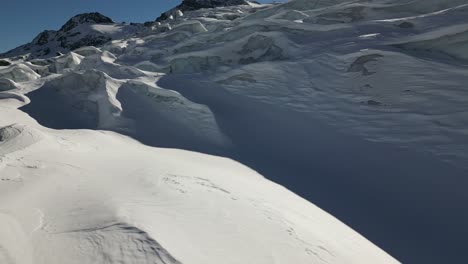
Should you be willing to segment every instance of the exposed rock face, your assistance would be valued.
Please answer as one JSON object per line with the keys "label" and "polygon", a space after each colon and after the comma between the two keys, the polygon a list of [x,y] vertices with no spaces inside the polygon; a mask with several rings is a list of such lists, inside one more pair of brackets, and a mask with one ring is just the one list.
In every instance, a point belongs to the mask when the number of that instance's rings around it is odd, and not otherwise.
{"label": "exposed rock face", "polygon": [[182,12],[196,10],[204,8],[211,8],[228,6],[243,5],[248,5],[250,1],[240,0],[185,0],[180,4],[176,8],[162,14],[155,21],[161,21],[165,20],[176,13],[176,11]]}
{"label": "exposed rock face", "polygon": [[76,16],[73,17],[64,24],[59,31],[66,32],[67,32],[76,27],[77,25],[87,23],[101,24],[110,23],[114,23],[112,19],[101,14],[96,12],[92,13],[88,13],[80,14]]}
{"label": "exposed rock face", "polygon": [[54,30],[47,30],[40,33],[32,42],[19,47],[6,53],[0,55],[0,57],[11,57],[21,55],[26,55],[27,58],[31,59],[45,57],[49,57],[54,54],[65,53],[84,46],[99,46],[111,40],[113,38],[104,32],[99,32],[92,29],[92,25],[99,24],[105,24],[110,25],[115,24],[112,19],[99,13],[95,12],[96,13],[86,13],[77,15],[68,20],[58,31]]}
{"label": "exposed rock face", "polygon": [[96,12],[92,13],[86,13],[77,15],[73,17],[64,24],[61,28],[56,35],[57,39],[60,43],[61,47],[66,48],[72,50],[82,47],[87,46],[98,46],[103,44],[111,40],[111,38],[104,36],[87,35],[82,37],[77,40],[69,40],[83,33],[80,32],[75,32],[71,33],[70,31],[77,27],[78,25],[87,23],[94,24],[110,24],[114,23],[112,19],[99,13]]}
{"label": "exposed rock face", "polygon": [[348,69],[348,72],[361,72],[363,76],[373,75],[371,74],[375,73],[370,71],[369,70],[366,66],[367,63],[377,61],[378,57],[379,58],[385,57],[383,55],[379,54],[368,54],[370,55],[365,55],[358,58],[352,63]]}
{"label": "exposed rock face", "polygon": [[211,8],[223,6],[245,5],[249,3],[248,2],[244,0],[184,0],[178,7],[178,9],[182,11],[195,10],[203,8]]}
{"label": "exposed rock face", "polygon": [[82,38],[77,41],[73,42],[61,42],[61,46],[70,50],[74,50],[82,47],[91,46],[100,46],[112,40],[112,38],[105,36],[101,36],[87,35],[86,37]]}
{"label": "exposed rock face", "polygon": [[406,29],[413,28],[414,28],[414,24],[410,22],[406,21],[403,22],[397,25],[398,27]]}
{"label": "exposed rock face", "polygon": [[33,41],[34,43],[40,46],[47,44],[51,36],[54,32],[55,31],[42,31]]}
{"label": "exposed rock face", "polygon": [[11,65],[11,63],[5,60],[0,60],[0,66],[7,66]]}

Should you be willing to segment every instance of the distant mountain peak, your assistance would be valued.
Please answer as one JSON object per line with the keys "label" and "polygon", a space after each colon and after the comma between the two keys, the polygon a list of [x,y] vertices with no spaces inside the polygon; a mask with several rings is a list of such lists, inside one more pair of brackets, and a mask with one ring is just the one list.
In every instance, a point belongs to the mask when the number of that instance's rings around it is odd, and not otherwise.
{"label": "distant mountain peak", "polygon": [[181,12],[190,11],[206,8],[211,8],[231,6],[242,5],[247,5],[252,2],[256,3],[255,1],[237,0],[183,0],[181,4],[170,10],[161,14],[162,15],[155,20],[158,21],[162,21],[167,19],[177,11],[183,11]]}
{"label": "distant mountain peak", "polygon": [[195,10],[203,8],[211,8],[224,6],[245,5],[246,5],[250,2],[243,0],[184,0],[178,7],[180,10],[184,11],[191,10]]}
{"label": "distant mountain peak", "polygon": [[[68,52],[75,49],[85,46],[98,46],[108,42],[114,37],[114,33],[119,34],[120,30],[94,30],[93,25],[102,24],[112,28],[118,25],[110,18],[98,12],[87,13],[79,14],[71,18],[58,30],[46,30],[40,33],[29,43],[16,48],[0,55],[2,57],[24,56],[28,59],[49,57]],[[132,31],[132,29],[126,29]]]}
{"label": "distant mountain peak", "polygon": [[77,15],[68,20],[61,28],[60,31],[66,32],[74,28],[78,25],[80,24],[91,23],[100,24],[111,23],[115,23],[112,19],[97,12],[94,12],[90,13],[85,13]]}

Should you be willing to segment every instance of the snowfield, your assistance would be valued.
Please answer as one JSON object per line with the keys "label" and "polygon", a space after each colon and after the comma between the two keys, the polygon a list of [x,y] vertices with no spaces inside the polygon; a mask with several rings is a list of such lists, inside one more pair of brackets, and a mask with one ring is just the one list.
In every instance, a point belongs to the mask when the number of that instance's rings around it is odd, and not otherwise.
{"label": "snowfield", "polygon": [[18,103],[15,99],[2,99],[0,119],[0,171],[0,263],[36,264],[77,263],[291,263],[397,263],[392,258],[333,217],[284,188],[267,180],[247,167],[228,159],[174,149],[162,149],[152,148],[115,133],[89,130],[53,130],[45,128],[17,109]]}
{"label": "snowfield", "polygon": [[[394,228],[395,237],[386,245],[411,263],[434,263],[459,261],[464,253],[448,242],[456,232],[458,239],[468,233],[466,226],[460,226],[468,216],[456,206],[467,198],[462,183],[451,189],[441,183],[466,172],[468,156],[467,83],[468,4],[466,0],[419,0],[327,1],[295,0],[280,4],[259,4],[242,1],[188,1],[145,24],[117,23],[98,13],[76,15],[58,30],[44,31],[31,42],[1,55],[0,78],[0,264],[98,263],[335,263],[399,263],[394,258],[324,211],[252,170],[248,166],[277,181],[288,178],[300,185],[300,178],[312,179],[303,188],[322,192],[315,197],[333,197],[343,205],[352,200],[354,207],[343,211],[358,209],[370,229]],[[340,159],[351,160],[362,155],[360,145],[349,153],[332,153],[343,141],[359,138],[364,146],[395,146],[401,159],[392,166],[400,174],[379,179],[379,172],[356,172],[349,163],[332,164]],[[428,221],[422,228],[444,226],[448,235],[427,239],[405,229],[406,214],[410,223]],[[428,160],[428,175],[410,171],[404,179],[405,158],[412,155]],[[313,169],[325,160],[332,168],[343,166],[339,174],[329,175]],[[431,211],[457,217],[452,227],[431,217]],[[432,178],[444,166],[453,167],[453,174]],[[433,202],[436,189],[451,206]],[[420,244],[423,250],[413,256],[410,252]],[[375,200],[388,207],[375,208]],[[320,143],[323,133],[330,137]]]}

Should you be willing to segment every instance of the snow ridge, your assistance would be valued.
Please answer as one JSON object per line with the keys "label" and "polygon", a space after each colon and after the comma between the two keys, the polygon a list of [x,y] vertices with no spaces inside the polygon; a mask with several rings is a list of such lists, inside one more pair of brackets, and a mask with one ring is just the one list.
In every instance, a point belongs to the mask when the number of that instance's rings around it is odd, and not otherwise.
{"label": "snow ridge", "polygon": [[73,17],[69,20],[58,30],[47,30],[40,33],[32,42],[16,48],[3,54],[0,54],[0,58],[14,57],[30,59],[41,58],[47,58],[56,56],[82,47],[91,46],[99,46],[105,44],[113,39],[132,34],[138,31],[143,26],[136,24],[128,25],[114,22],[109,18],[99,13],[85,13]]}
{"label": "snow ridge", "polygon": [[[244,1],[186,1],[155,20],[144,24],[121,24],[96,12],[72,17],[60,30],[43,32],[30,43],[1,55],[0,75],[0,220],[15,228],[0,228],[0,261],[25,264],[57,264],[72,259],[73,263],[275,263],[398,263],[395,259],[325,212],[249,169],[229,159],[187,152],[182,149],[237,159],[274,175],[302,173],[309,178],[312,129],[320,122],[348,135],[364,138],[369,141],[390,143],[436,157],[445,162],[462,166],[468,158],[466,103],[468,92],[463,86],[468,80],[465,64],[468,54],[466,47],[468,2],[459,0],[445,1],[333,1],[292,0],[286,3],[265,5]],[[3,235],[21,238],[29,252],[22,257],[15,246],[1,239]],[[364,188],[360,181],[355,187]]]}
{"label": "snow ridge", "polygon": [[[91,258],[87,261],[92,261],[96,263],[129,263],[142,264],[146,263],[163,264],[181,264],[172,256],[155,240],[146,232],[136,227],[123,223],[115,223],[106,226],[95,228],[67,231],[57,235],[70,235],[80,241],[80,247],[89,250],[85,253]],[[118,252],[114,251],[118,248]]]}

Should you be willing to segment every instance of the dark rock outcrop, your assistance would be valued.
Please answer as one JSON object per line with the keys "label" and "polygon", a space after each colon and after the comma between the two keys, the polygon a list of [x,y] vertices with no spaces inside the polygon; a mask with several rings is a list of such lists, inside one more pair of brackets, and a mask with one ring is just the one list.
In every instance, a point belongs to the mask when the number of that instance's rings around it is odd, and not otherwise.
{"label": "dark rock outcrop", "polygon": [[51,36],[54,32],[52,31],[44,31],[40,33],[33,41],[36,45],[42,46],[48,43]]}
{"label": "dark rock outcrop", "polygon": [[243,0],[184,0],[182,3],[175,8],[167,12],[160,14],[162,15],[155,20],[158,21],[162,21],[167,19],[171,14],[174,10],[180,10],[183,12],[196,10],[204,8],[212,8],[230,6],[241,5],[245,5],[249,4],[249,1]]}
{"label": "dark rock outcrop", "polygon": [[99,24],[114,23],[114,21],[108,17],[105,16],[97,12],[93,12],[95,13],[86,13],[77,15],[73,17],[64,24],[59,31],[66,32],[67,32],[76,27],[77,25],[87,23]]}
{"label": "dark rock outcrop", "polygon": [[85,46],[100,46],[112,40],[106,33],[81,31],[78,26],[86,24],[113,24],[113,19],[96,12],[93,13],[86,13],[77,15],[68,20],[58,31],[54,30],[47,30],[42,32],[35,37],[32,42],[24,45],[0,55],[0,57],[9,57],[21,55],[25,55],[29,59],[52,56],[58,52],[67,52]]}
{"label": "dark rock outcrop", "polygon": [[404,22],[403,22],[397,25],[397,27],[406,29],[413,28],[414,28],[414,24],[410,22],[406,21]]}
{"label": "dark rock outcrop", "polygon": [[0,60],[0,66],[7,66],[11,65],[11,63],[5,60]]}
{"label": "dark rock outcrop", "polygon": [[244,0],[184,0],[177,8],[182,11],[187,11],[200,9],[205,8],[212,8],[225,6],[244,5],[248,4],[248,2]]}
{"label": "dark rock outcrop", "polygon": [[376,60],[385,56],[378,54],[367,54],[369,55],[364,55],[357,58],[349,67],[347,71],[348,72],[360,72],[363,74],[362,75],[366,76],[374,74],[374,72],[368,71],[370,70],[366,67],[366,63],[378,61]]}
{"label": "dark rock outcrop", "polygon": [[89,46],[100,46],[112,40],[112,38],[105,36],[88,35],[76,41],[72,42],[61,42],[61,46],[70,50],[74,50],[82,47]]}

